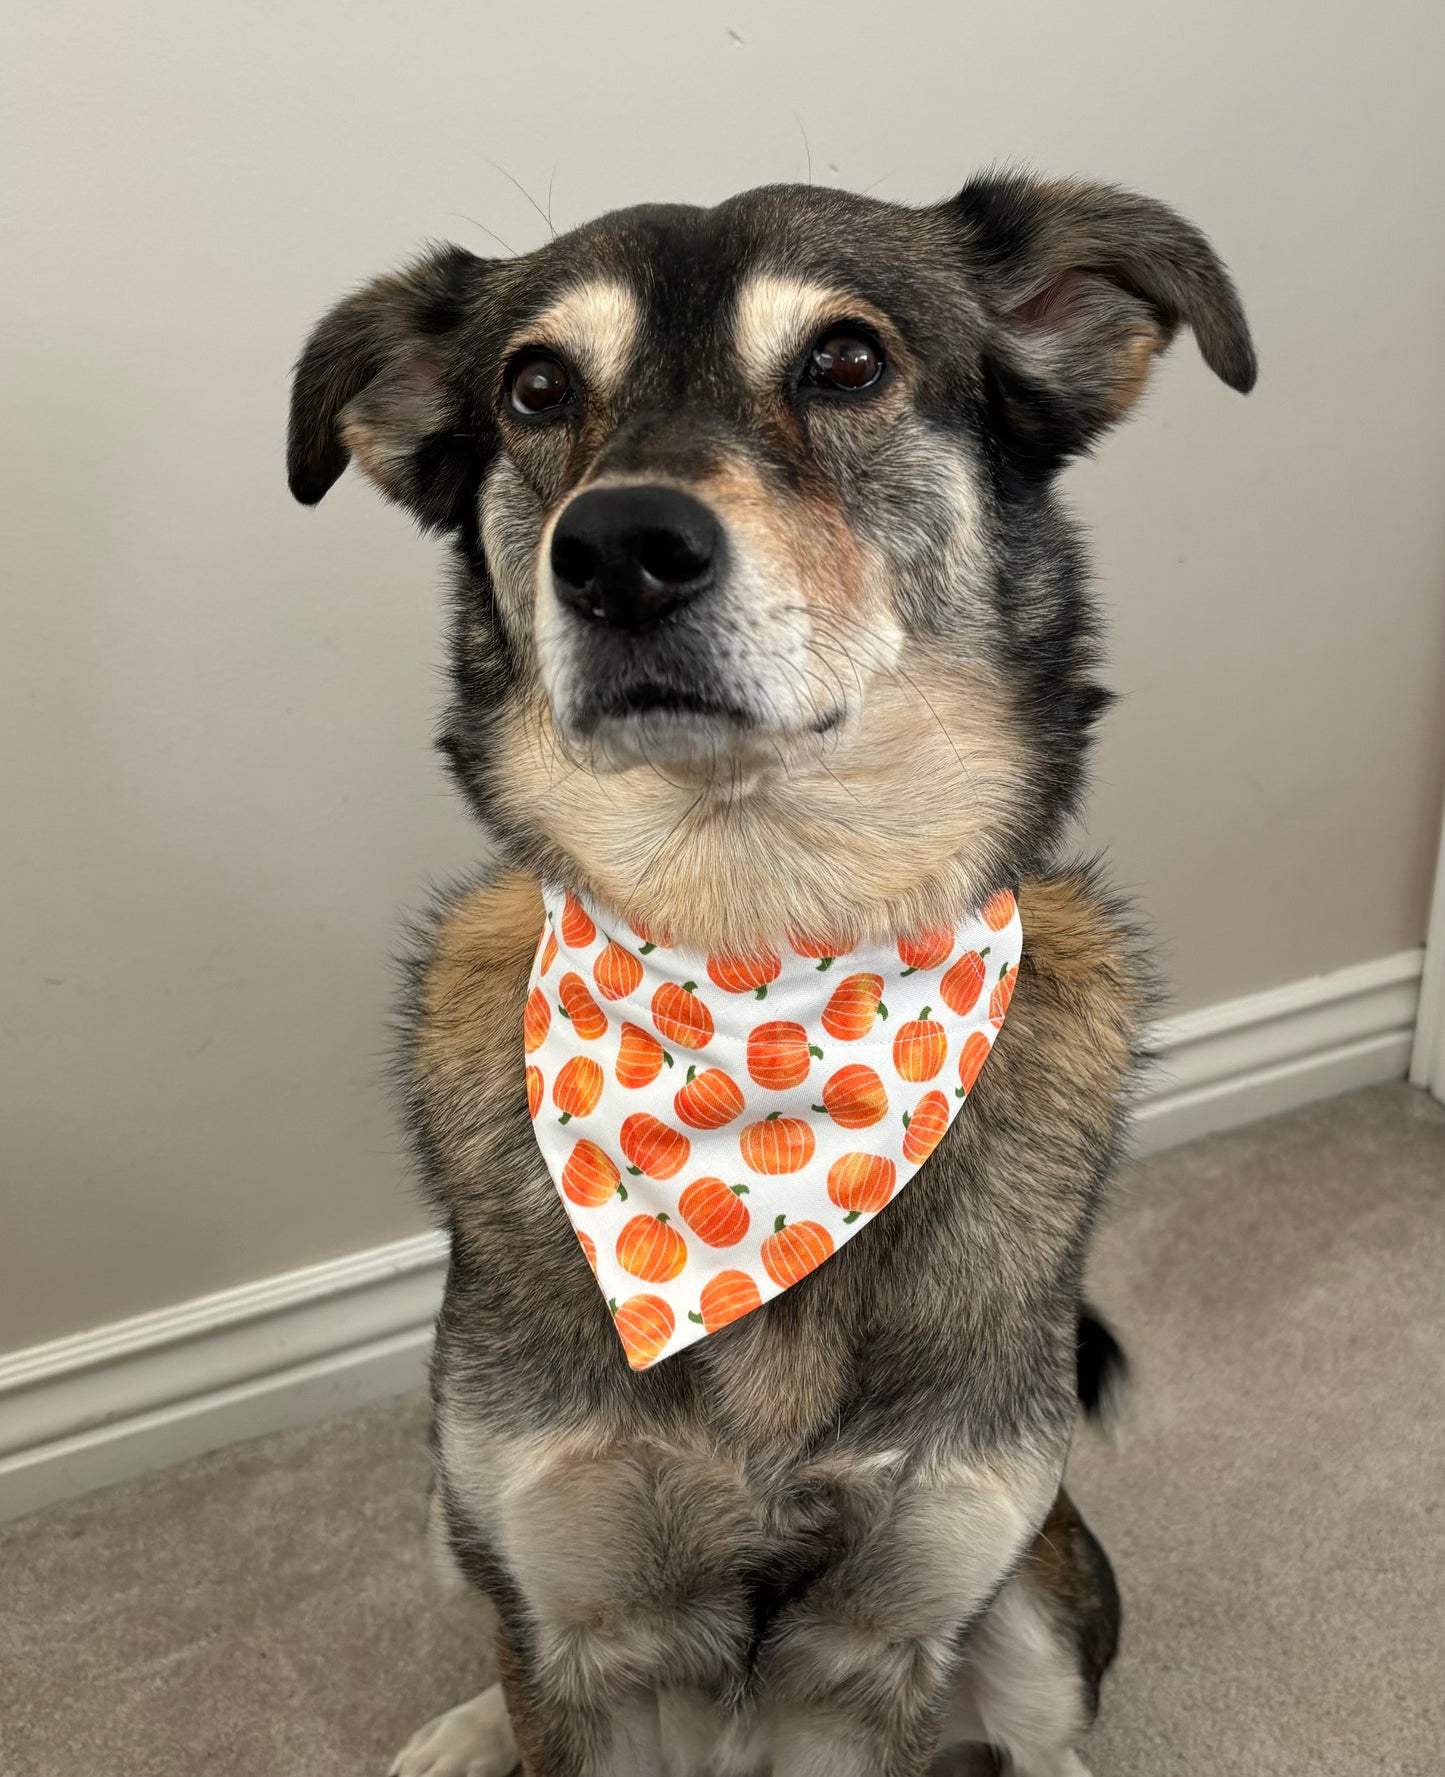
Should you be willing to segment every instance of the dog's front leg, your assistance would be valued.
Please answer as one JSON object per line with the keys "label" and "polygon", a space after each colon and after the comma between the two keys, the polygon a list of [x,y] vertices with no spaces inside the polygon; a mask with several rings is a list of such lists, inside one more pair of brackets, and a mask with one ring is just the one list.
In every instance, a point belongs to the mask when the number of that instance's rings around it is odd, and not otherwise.
{"label": "dog's front leg", "polygon": [[774,1777],[923,1777],[936,1750],[940,1710],[958,1662],[962,1639],[1026,1549],[1056,1490],[1064,1452],[955,1464],[902,1482],[884,1510],[775,1622],[761,1651],[758,1680],[770,1728]]}
{"label": "dog's front leg", "polygon": [[635,1450],[582,1455],[557,1453],[507,1488],[503,1555],[522,1602],[516,1621],[509,1625],[508,1693],[527,1777],[660,1777],[668,1771],[658,1707],[659,1692],[692,1693],[718,1700],[739,1697],[745,1688],[753,1627],[747,1588],[736,1575],[735,1551],[745,1545],[752,1522],[752,1503],[737,1474],[714,1459],[675,1451]]}

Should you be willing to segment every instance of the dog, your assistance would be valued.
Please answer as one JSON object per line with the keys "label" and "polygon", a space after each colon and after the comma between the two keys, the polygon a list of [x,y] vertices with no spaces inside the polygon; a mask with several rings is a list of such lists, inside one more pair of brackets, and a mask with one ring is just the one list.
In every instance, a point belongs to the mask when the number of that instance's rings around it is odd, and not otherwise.
{"label": "dog", "polygon": [[[1118,1637],[1119,1600],[1107,1559],[1060,1484],[1079,1406],[1112,1363],[1107,1334],[1079,1313],[1085,1248],[1118,1147],[1152,987],[1137,933],[1094,871],[1058,861],[1103,692],[1081,540],[1056,495],[1058,471],[1128,413],[1181,325],[1227,386],[1252,387],[1255,357],[1236,289],[1204,237],[1162,204],[1106,187],[999,172],[921,209],[813,187],[764,187],[708,209],[654,205],[603,216],[522,257],[493,262],[445,245],[341,301],[315,329],[294,373],[289,484],[302,503],[319,502],[350,460],[454,554],[453,696],[439,744],[495,855],[484,875],[440,899],[411,957],[399,1065],[411,1140],[452,1250],[432,1369],[436,1540],[493,1614],[502,1682],[423,1729],[396,1760],[399,1777],[654,1777],[921,1777],[987,1748],[1020,1777],[1082,1777],[1078,1752]],[[951,923],[1004,884],[1016,890],[1026,938],[1011,1010],[967,1105],[904,1192],[830,1260],[775,1300],[650,1370],[631,1371],[541,1157],[529,1116],[521,1030],[542,915],[539,883],[576,889],[640,932],[665,928],[680,945],[741,955],[797,930],[868,940]]]}

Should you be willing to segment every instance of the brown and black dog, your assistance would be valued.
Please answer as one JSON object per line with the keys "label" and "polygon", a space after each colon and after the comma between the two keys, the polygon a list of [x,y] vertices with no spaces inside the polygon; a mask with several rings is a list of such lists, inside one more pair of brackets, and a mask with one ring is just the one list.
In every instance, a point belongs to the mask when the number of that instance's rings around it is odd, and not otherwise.
{"label": "brown and black dog", "polygon": [[[457,1566],[496,1606],[503,1683],[418,1733],[394,1767],[405,1777],[661,1777],[917,1777],[988,1745],[1023,1777],[1074,1777],[1119,1614],[1109,1565],[1059,1486],[1076,1414],[1076,1342],[1084,1249],[1119,1138],[1147,989],[1127,922],[1091,877],[1056,863],[1101,693],[1081,546],[1055,495],[1057,470],[1129,411],[1181,323],[1225,383],[1250,388],[1254,357],[1235,289],[1203,237],[1162,205],[1110,189],[1009,175],[976,178],[953,200],[916,210],[813,187],[763,188],[709,209],[649,206],[603,217],[522,258],[491,263],[449,246],[347,298],[318,326],[296,370],[290,433],[291,488],[317,502],[350,460],[455,549],[454,698],[440,744],[502,861],[438,908],[415,955],[401,1062],[412,1135],[453,1249],[433,1368],[437,1527]],[[631,1372],[538,1151],[529,1121],[520,1026],[545,879],[700,950],[746,952],[795,929],[874,938],[954,921],[1000,883],[1019,884],[1026,949],[1007,1025],[968,1105],[906,1191],[826,1265],[762,1309],[643,1374]]]}

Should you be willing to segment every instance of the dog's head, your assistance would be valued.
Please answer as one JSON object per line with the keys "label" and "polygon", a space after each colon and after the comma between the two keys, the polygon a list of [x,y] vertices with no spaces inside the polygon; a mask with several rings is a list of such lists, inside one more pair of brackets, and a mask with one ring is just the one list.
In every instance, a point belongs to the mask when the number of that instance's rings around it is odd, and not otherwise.
{"label": "dog's head", "polygon": [[476,810],[514,857],[686,942],[741,946],[790,928],[856,934],[941,920],[1042,860],[1077,798],[1086,735],[1098,708],[1080,552],[1051,492],[1056,471],[1135,405],[1154,357],[1186,323],[1214,372],[1242,391],[1255,380],[1251,344],[1234,288],[1203,237],[1162,205],[1111,190],[1009,176],[975,180],[952,202],[915,210],[819,188],[769,187],[707,209],[648,207],[605,216],[518,260],[486,261],[450,246],[344,300],[317,328],[296,370],[290,431],[290,487],[302,502],[318,502],[351,459],[427,528],[454,535],[460,562],[454,644],[456,696],[443,744]]}

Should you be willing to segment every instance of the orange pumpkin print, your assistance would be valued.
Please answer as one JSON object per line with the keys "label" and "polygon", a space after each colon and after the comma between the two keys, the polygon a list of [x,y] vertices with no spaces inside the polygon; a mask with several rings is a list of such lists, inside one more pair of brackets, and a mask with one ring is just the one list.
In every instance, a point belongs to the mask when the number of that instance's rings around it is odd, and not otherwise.
{"label": "orange pumpkin print", "polygon": [[807,1077],[813,1058],[822,1059],[822,1049],[809,1044],[808,1033],[802,1024],[785,1021],[773,1021],[757,1026],[749,1035],[747,1045],[747,1066],[749,1075],[756,1084],[769,1090],[785,1090],[801,1084]]}
{"label": "orange pumpkin print", "polygon": [[714,1036],[714,1023],[707,1006],[696,997],[696,984],[690,981],[681,985],[669,982],[658,987],[651,1001],[652,1020],[663,1037],[683,1048],[696,1049],[703,1047]]}
{"label": "orange pumpkin print", "polygon": [[828,938],[814,937],[790,931],[786,934],[789,947],[799,956],[806,959],[818,959],[817,968],[820,972],[829,969],[838,957],[849,954],[853,947]]}
{"label": "orange pumpkin print", "polygon": [[911,1083],[917,1083],[934,1078],[942,1069],[947,1058],[948,1042],[946,1030],[940,1022],[930,1019],[931,1007],[924,1007],[917,1020],[909,1021],[900,1027],[893,1046],[893,1058],[895,1069],[901,1078]]}
{"label": "orange pumpkin print", "polygon": [[689,1139],[651,1115],[639,1112],[630,1115],[623,1121],[620,1132],[620,1144],[633,1172],[660,1180],[671,1178],[686,1164],[692,1147]]}
{"label": "orange pumpkin print", "polygon": [[848,1153],[837,1159],[829,1169],[827,1183],[829,1197],[836,1206],[848,1212],[844,1217],[845,1223],[853,1223],[864,1213],[873,1213],[885,1206],[895,1190],[897,1169],[893,1161],[882,1156],[864,1153]]}
{"label": "orange pumpkin print", "polygon": [[603,1287],[630,1365],[638,1370],[760,1308],[765,1298],[804,1279],[897,1197],[905,1180],[940,1150],[961,1101],[971,1095],[1015,991],[1020,949],[1015,896],[1001,889],[962,927],[929,926],[854,945],[789,933],[789,941],[690,954],[669,935],[618,922],[561,889],[545,891],[547,912],[524,1008],[526,1098],[539,1143],[586,1260]]}
{"label": "orange pumpkin print", "polygon": [[550,1028],[551,1016],[550,1005],[541,987],[533,989],[528,999],[524,1013],[524,1048],[526,1053],[531,1053],[541,1046]]}
{"label": "orange pumpkin print", "polygon": [[594,1110],[601,1097],[604,1081],[602,1068],[588,1056],[574,1056],[565,1061],[553,1084],[553,1102],[561,1113],[560,1120],[565,1125],[571,1118],[587,1116]]}
{"label": "orange pumpkin print", "polygon": [[668,1303],[656,1295],[642,1294],[628,1298],[620,1307],[611,1304],[615,1325],[622,1342],[629,1366],[636,1370],[646,1368],[658,1358],[672,1336],[675,1326],[675,1317]]}
{"label": "orange pumpkin print", "polygon": [[564,1193],[569,1200],[583,1207],[597,1207],[610,1200],[614,1194],[626,1199],[619,1169],[607,1153],[593,1141],[582,1139],[577,1142],[561,1172],[561,1183]]}
{"label": "orange pumpkin print", "polygon": [[617,1080],[625,1089],[636,1090],[650,1085],[659,1075],[664,1065],[673,1066],[673,1059],[652,1034],[632,1023],[623,1023],[616,1069]]}
{"label": "orange pumpkin print", "polygon": [[986,946],[982,951],[971,951],[962,956],[944,975],[939,985],[940,996],[949,1009],[959,1016],[967,1016],[977,1002],[986,978],[985,957],[990,953]]}
{"label": "orange pumpkin print", "polygon": [[573,949],[583,949],[590,945],[596,937],[596,926],[589,914],[570,892],[565,892],[560,924],[561,940]]}
{"label": "orange pumpkin print", "polygon": [[990,1022],[997,1028],[1001,1028],[1012,997],[1017,976],[1017,971],[1012,969],[1006,964],[990,997]]}
{"label": "orange pumpkin print", "polygon": [[718,1068],[710,1068],[698,1073],[695,1067],[689,1067],[686,1082],[674,1096],[674,1110],[680,1121],[693,1128],[708,1130],[724,1127],[742,1113],[745,1101],[741,1090],[728,1073]]}
{"label": "orange pumpkin print", "polygon": [[633,1217],[624,1227],[618,1239],[616,1249],[618,1261],[627,1272],[649,1282],[668,1282],[684,1269],[687,1257],[686,1243],[664,1214],[653,1215],[641,1214]]}
{"label": "orange pumpkin print", "polygon": [[964,1099],[972,1089],[990,1052],[992,1042],[984,1031],[973,1031],[966,1039],[960,1052],[959,1067],[960,1085],[954,1095]]}
{"label": "orange pumpkin print", "polygon": [[562,975],[558,988],[558,998],[562,1014],[569,1018],[578,1034],[586,1040],[594,1040],[605,1034],[608,1028],[607,1016],[592,997],[580,975],[573,971]]}
{"label": "orange pumpkin print", "polygon": [[632,952],[611,939],[593,966],[593,978],[604,1000],[616,1001],[635,991],[642,983],[644,975],[643,965]]}
{"label": "orange pumpkin print", "polygon": [[784,1174],[798,1171],[810,1161],[816,1148],[815,1134],[807,1121],[773,1112],[766,1118],[744,1128],[739,1138],[740,1150],[745,1164],[753,1171],[766,1174]]}
{"label": "orange pumpkin print", "polygon": [[1012,891],[1002,890],[990,896],[985,902],[980,910],[981,916],[987,926],[994,932],[1000,932],[1008,926],[1014,917],[1016,909],[1016,901]]}
{"label": "orange pumpkin print", "polygon": [[690,1229],[706,1246],[725,1247],[735,1245],[746,1233],[750,1225],[750,1214],[740,1198],[749,1191],[746,1185],[729,1186],[720,1178],[707,1177],[696,1180],[683,1191],[678,1202],[679,1212]]}
{"label": "orange pumpkin print", "polygon": [[868,1034],[877,1016],[888,1017],[887,1008],[882,1003],[883,981],[881,976],[871,973],[859,973],[846,978],[833,993],[822,1015],[821,1023],[828,1034],[841,1041],[857,1041]]}
{"label": "orange pumpkin print", "polygon": [[924,1095],[911,1113],[905,1115],[904,1157],[918,1165],[929,1156],[948,1127],[950,1107],[943,1092],[935,1090]]}
{"label": "orange pumpkin print", "polygon": [[782,1288],[792,1286],[832,1255],[834,1248],[832,1237],[822,1225],[809,1221],[788,1224],[785,1215],[778,1215],[773,1232],[761,1244],[760,1257],[769,1277]]}
{"label": "orange pumpkin print", "polygon": [[859,1064],[850,1064],[837,1070],[822,1089],[822,1104],[812,1107],[817,1111],[826,1112],[839,1127],[850,1129],[866,1128],[878,1123],[887,1113],[889,1102],[884,1082],[873,1068]]}
{"label": "orange pumpkin print", "polygon": [[897,941],[899,959],[906,965],[902,974],[906,976],[921,970],[927,970],[940,966],[953,951],[956,936],[951,928],[940,927],[927,929]]}
{"label": "orange pumpkin print", "polygon": [[751,992],[760,1000],[766,997],[768,985],[777,979],[781,971],[781,959],[770,950],[750,956],[709,956],[706,972],[714,984],[728,993],[739,994]]}
{"label": "orange pumpkin print", "polygon": [[701,1291],[700,1312],[690,1312],[688,1318],[703,1327],[710,1334],[761,1306],[761,1297],[757,1285],[747,1273],[739,1270],[725,1270],[710,1278]]}

